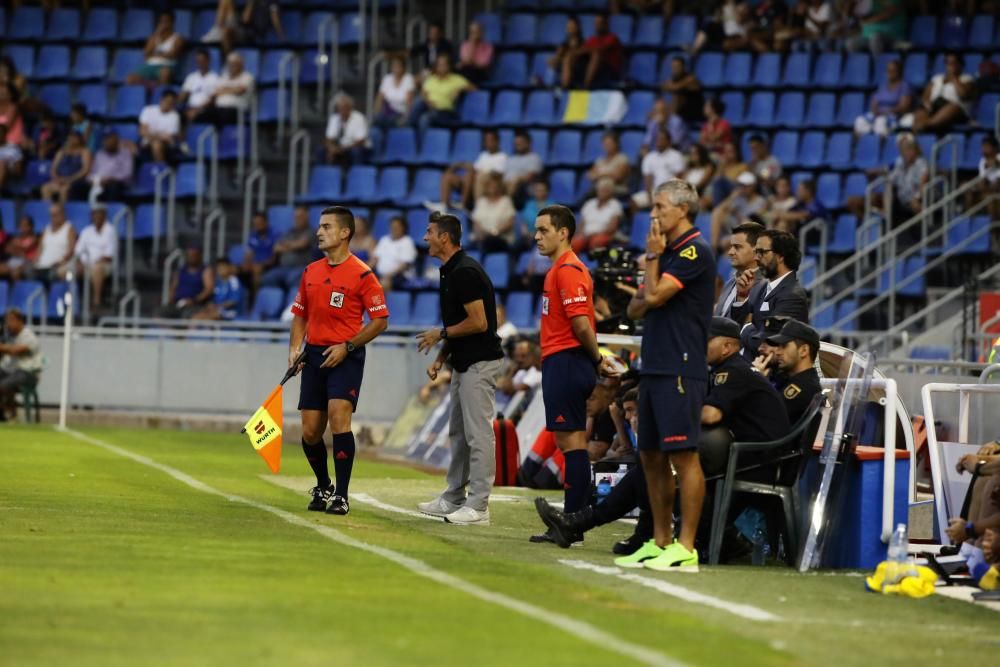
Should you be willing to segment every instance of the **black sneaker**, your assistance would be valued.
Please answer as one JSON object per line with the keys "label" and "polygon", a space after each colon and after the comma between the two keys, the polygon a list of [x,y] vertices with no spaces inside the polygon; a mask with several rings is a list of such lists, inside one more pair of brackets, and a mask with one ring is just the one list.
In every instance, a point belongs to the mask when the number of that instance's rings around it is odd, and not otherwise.
{"label": "black sneaker", "polygon": [[330,501],[329,505],[326,509],[326,513],[343,516],[349,514],[349,504],[346,498],[335,494]]}
{"label": "black sneaker", "polygon": [[334,492],[334,486],[331,484],[326,487],[314,486],[309,492],[312,498],[307,508],[310,511],[325,511],[328,503]]}
{"label": "black sneaker", "polygon": [[634,533],[631,536],[614,544],[612,550],[614,554],[626,556],[631,555],[637,551],[649,538],[640,536]]}
{"label": "black sneaker", "polygon": [[554,544],[556,541],[552,534],[552,530],[548,529],[545,533],[529,536],[529,542],[539,544],[550,543]]}

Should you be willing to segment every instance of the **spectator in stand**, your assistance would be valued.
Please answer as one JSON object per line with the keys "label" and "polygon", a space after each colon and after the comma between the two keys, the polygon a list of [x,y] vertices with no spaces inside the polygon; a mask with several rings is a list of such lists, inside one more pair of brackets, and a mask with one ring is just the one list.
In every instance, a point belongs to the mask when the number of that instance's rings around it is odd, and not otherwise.
{"label": "spectator in stand", "polygon": [[602,146],[604,150],[604,156],[597,158],[591,167],[586,173],[588,179],[593,183],[605,178],[611,181],[616,194],[624,195],[628,193],[628,181],[630,173],[630,165],[629,158],[620,149],[620,143],[618,135],[609,131],[604,134],[602,140]]}
{"label": "spectator in stand", "polygon": [[247,110],[255,86],[254,77],[245,70],[243,57],[238,52],[232,52],[227,56],[225,68],[211,97],[212,101],[211,105],[204,109],[195,119],[200,122],[209,122],[219,125],[231,125],[237,122],[239,115],[239,110]]}
{"label": "spectator in stand", "polygon": [[7,409],[13,402],[15,394],[23,387],[37,382],[43,366],[43,360],[37,335],[27,326],[28,321],[25,313],[15,307],[11,307],[5,312],[4,327],[9,339],[0,344],[0,421],[7,421]]}
{"label": "spectator in stand", "polygon": [[476,21],[469,24],[467,40],[460,47],[457,72],[475,84],[480,84],[488,78],[494,57],[494,45],[485,40],[482,26]]}
{"label": "spectator in stand", "polygon": [[61,148],[63,141],[57,122],[51,111],[46,109],[42,114],[41,118],[32,135],[31,142],[31,149],[38,160],[51,160]]}
{"label": "spectator in stand", "polygon": [[706,119],[702,127],[699,140],[710,152],[718,154],[726,144],[733,144],[733,134],[731,125],[722,115],[725,111],[725,103],[716,98],[710,98],[705,103],[703,111]]}
{"label": "spectator in stand", "polygon": [[801,26],[796,32],[797,41],[795,45],[797,50],[813,50],[814,48],[823,49],[827,47],[833,20],[833,13],[832,8],[827,0],[801,0],[793,7],[792,11]]}
{"label": "spectator in stand", "polygon": [[968,122],[971,117],[971,104],[974,98],[975,82],[970,74],[963,72],[964,60],[960,54],[952,52],[945,56],[945,73],[934,75],[924,90],[921,105],[913,114],[912,128],[914,132],[946,132],[954,125]]}
{"label": "spectator in stand", "polygon": [[9,177],[18,178],[21,174],[22,170],[23,154],[20,146],[9,141],[7,127],[0,123],[0,193],[5,189]]}
{"label": "spectator in stand", "polygon": [[414,264],[417,258],[417,250],[413,240],[409,233],[408,223],[402,216],[395,216],[390,220],[389,233],[379,239],[374,251],[371,264],[375,269],[384,290],[401,289],[406,278],[412,277]]}
{"label": "spectator in stand", "polygon": [[899,119],[912,110],[913,96],[911,87],[903,78],[902,62],[898,59],[893,59],[886,65],[886,79],[873,94],[870,101],[870,111],[855,120],[854,131],[858,136],[873,133],[883,137],[896,130]]}
{"label": "spectator in stand", "polygon": [[69,130],[72,132],[78,132],[83,138],[84,144],[91,153],[95,153],[99,145],[99,134],[95,131],[96,125],[88,116],[88,111],[85,105],[81,103],[74,103],[71,107],[69,119]]}
{"label": "spectator in stand", "polygon": [[751,17],[753,26],[750,31],[749,38],[751,49],[759,53],[764,53],[769,51],[778,50],[775,46],[775,38],[777,33],[783,30],[786,24],[788,13],[784,0],[763,0],[754,4],[751,9]]}
{"label": "spectator in stand", "polygon": [[430,125],[443,125],[454,124],[458,118],[456,110],[459,98],[464,92],[475,90],[475,86],[464,77],[451,71],[450,55],[440,54],[436,60],[434,72],[424,79],[420,97],[413,106],[409,123],[417,126],[422,134]]}
{"label": "spectator in stand", "polygon": [[802,256],[798,241],[789,233],[768,229],[759,233],[755,248],[755,254],[763,280],[753,284],[754,273],[746,271],[738,282],[740,289],[731,310],[732,319],[739,323],[752,322],[757,339],[763,338],[765,320],[780,316],[793,318],[805,324],[809,323],[809,295],[799,284],[796,273]]}
{"label": "spectator in stand", "polygon": [[522,241],[521,246],[538,251],[534,241],[535,223],[539,210],[556,203],[550,196],[550,188],[548,182],[542,178],[538,178],[531,183],[531,196],[526,202],[519,214],[519,233]]}
{"label": "spectator in stand", "polygon": [[28,80],[24,75],[18,72],[17,67],[13,59],[8,55],[2,55],[0,58],[0,87],[4,87],[10,84],[14,86],[14,99],[19,99],[24,95],[27,90]]}
{"label": "spectator in stand", "polygon": [[236,269],[227,257],[219,257],[215,263],[215,272],[213,280],[213,293],[211,302],[193,314],[191,319],[200,320],[234,320],[239,314],[242,308],[244,294],[240,281],[236,275]]}
{"label": "spectator in stand", "polygon": [[208,51],[202,48],[196,52],[195,61],[196,69],[187,75],[183,83],[178,104],[185,108],[185,116],[190,122],[210,106],[214,94],[219,84],[220,77],[210,69],[211,60]]}
{"label": "spectator in stand", "polygon": [[508,321],[506,314],[506,309],[503,304],[498,302],[496,306],[497,322],[497,335],[501,341],[501,345],[506,351],[508,341],[518,335],[518,329],[512,322]]}
{"label": "spectator in stand", "polygon": [[750,159],[749,164],[750,169],[757,179],[762,191],[767,194],[773,191],[775,181],[782,173],[782,167],[779,161],[771,154],[767,140],[762,134],[753,134],[749,140]]}
{"label": "spectator in stand", "polygon": [[708,194],[708,187],[715,175],[716,168],[707,149],[700,142],[691,146],[687,152],[687,167],[682,179],[694,186],[703,197]]}
{"label": "spectator in stand", "polygon": [[[500,148],[499,135],[495,129],[486,129],[482,136],[482,150],[474,163],[457,163],[449,166],[442,176],[440,184],[440,203],[424,203],[431,210],[443,210],[451,204],[458,208],[464,208],[472,201],[478,200],[482,195],[486,180],[492,175],[505,173],[509,158]],[[460,198],[456,201],[452,199],[452,194],[456,189],[460,190]]]}
{"label": "spectator in stand", "polygon": [[903,134],[898,136],[897,141],[899,156],[888,176],[890,187],[885,189],[884,198],[884,206],[887,211],[891,205],[893,225],[901,224],[922,210],[922,193],[929,179],[929,166],[922,154],[921,148],[912,134]]}
{"label": "spectator in stand", "polygon": [[193,244],[185,249],[185,263],[171,279],[169,302],[162,313],[164,317],[188,319],[211,299],[214,291],[214,275],[211,268],[204,264],[201,249]]}
{"label": "spectator in stand", "polygon": [[676,56],[671,59],[671,78],[662,84],[662,90],[672,95],[677,114],[687,123],[697,123],[704,120],[704,98],[700,82],[693,72],[688,70],[686,60],[682,57]]}
{"label": "spectator in stand", "polygon": [[725,50],[730,51],[745,49],[749,46],[750,42],[749,36],[754,25],[753,16],[748,5],[744,2],[736,0],[724,0],[723,4],[718,9],[711,20],[705,22],[697,34],[690,50],[694,55],[706,48],[711,51]]}
{"label": "spectator in stand", "polygon": [[639,154],[644,157],[655,146],[657,135],[662,127],[666,127],[669,134],[672,146],[681,151],[686,151],[690,145],[690,140],[686,123],[674,110],[674,103],[664,98],[658,98],[647,116],[646,128]]}
{"label": "spectator in stand", "polygon": [[526,186],[536,179],[542,172],[544,168],[541,158],[533,149],[531,136],[524,130],[519,129],[514,134],[514,153],[508,156],[503,173],[505,187],[515,201],[524,201]]}
{"label": "spectator in stand", "polygon": [[394,56],[390,61],[390,71],[383,76],[375,101],[373,124],[382,127],[387,127],[402,124],[409,115],[412,107],[416,85],[413,75],[406,71],[406,65],[402,57]]}
{"label": "spectator in stand", "polygon": [[554,86],[557,82],[561,82],[570,55],[577,52],[581,48],[583,43],[582,30],[578,19],[574,16],[568,16],[565,30],[565,39],[553,55],[547,61],[548,68],[547,77],[543,84],[547,86]]}
{"label": "spectator in stand", "polygon": [[130,186],[133,174],[134,160],[132,152],[121,145],[118,135],[111,129],[104,133],[101,148],[94,157],[87,180],[76,184],[71,190],[70,196],[74,199],[84,199],[89,197],[93,201],[121,201]]}
{"label": "spectator in stand", "polygon": [[7,129],[7,142],[21,146],[25,141],[24,126],[17,99],[17,91],[13,83],[0,86],[0,121]]}
{"label": "spectator in stand", "polygon": [[173,78],[179,57],[184,45],[184,39],[175,29],[173,12],[167,11],[159,15],[153,32],[146,41],[144,48],[145,64],[136,71],[129,74],[126,80],[128,84],[153,84],[168,85]]}
{"label": "spectator in stand", "polygon": [[311,262],[314,256],[315,239],[310,225],[308,208],[304,206],[297,206],[294,211],[292,228],[274,244],[274,252],[277,256],[277,264],[262,274],[261,285],[290,290],[298,286],[304,267]]}
{"label": "spectator in stand", "polygon": [[[91,285],[91,308],[96,313],[102,304],[104,284],[111,275],[118,244],[117,234],[113,226],[107,222],[107,212],[104,204],[97,204],[91,207],[91,223],[81,233],[75,245],[75,270],[78,276],[85,276],[89,270]],[[59,278],[65,279],[69,265],[63,265]]]}
{"label": "spectator in stand", "polygon": [[617,35],[611,32],[607,14],[598,14],[595,18],[594,35],[584,41],[580,47],[566,54],[563,60],[563,68],[561,78],[562,88],[598,88],[611,87],[621,81],[624,71],[624,48]]}
{"label": "spectator in stand", "polygon": [[50,180],[40,188],[42,198],[52,201],[63,202],[67,201],[72,188],[75,193],[80,193],[85,188],[87,175],[90,171],[92,163],[92,155],[85,145],[82,136],[77,132],[71,132],[62,148],[57,152],[50,169]]}
{"label": "spectator in stand", "polygon": [[792,191],[790,178],[785,175],[781,175],[775,182],[774,192],[766,197],[766,203],[760,214],[765,220],[772,221],[779,219],[784,214],[791,211],[797,207],[799,203]]}
{"label": "spectator in stand", "polygon": [[586,201],[581,210],[578,231],[572,242],[573,251],[578,254],[594,249],[607,247],[613,240],[618,230],[624,215],[623,207],[615,196],[615,183],[609,178],[602,178],[596,182],[596,196]]}
{"label": "spectator in stand", "polygon": [[148,105],[142,109],[139,118],[139,129],[141,148],[140,156],[145,160],[152,160],[159,163],[175,162],[180,157],[181,125],[180,115],[176,109],[177,95],[175,91],[169,89],[164,91],[158,104]]}
{"label": "spectator in stand", "polygon": [[507,252],[514,244],[514,229],[517,212],[510,197],[506,193],[501,175],[497,173],[489,173],[484,182],[482,195],[477,198],[475,206],[470,215],[473,238],[485,254],[492,252]]}
{"label": "spectator in stand", "polygon": [[5,246],[7,275],[14,280],[22,279],[27,271],[34,265],[37,260],[40,248],[39,236],[35,233],[32,219],[28,216],[22,216],[17,223],[17,234],[8,239]]}
{"label": "spectator in stand", "polygon": [[67,222],[63,205],[54,203],[49,208],[50,222],[43,231],[37,260],[26,272],[26,276],[46,280],[58,278],[58,271],[73,259],[77,238],[76,232],[72,225]]}
{"label": "spectator in stand", "polygon": [[811,179],[804,179],[799,184],[797,190],[797,202],[790,210],[774,212],[771,218],[773,228],[787,232],[797,237],[798,230],[801,225],[817,219],[827,220],[828,212],[816,196],[816,182]]}
{"label": "spectator in stand", "polygon": [[438,61],[441,56],[446,56],[450,65],[454,50],[452,43],[445,37],[442,25],[438,22],[432,22],[428,27],[427,38],[425,42],[412,48],[411,57],[418,71],[418,83],[429,76],[436,70]]}
{"label": "spectator in stand", "polygon": [[365,162],[369,139],[368,124],[363,114],[354,108],[354,98],[340,91],[334,98],[334,112],[328,119],[325,136],[325,162],[345,167]]}
{"label": "spectator in stand", "polygon": [[284,41],[285,37],[280,18],[279,3],[275,1],[261,0],[248,0],[241,13],[237,14],[235,0],[220,0],[217,8],[215,25],[202,39],[203,42],[222,42],[223,53],[230,53],[235,46],[240,44],[255,45],[264,43],[269,28],[273,27],[279,39]]}
{"label": "spectator in stand", "polygon": [[[364,216],[355,215],[355,232],[350,241],[349,246],[350,252],[363,262],[369,263],[370,259],[374,252],[376,245],[376,240],[371,233],[371,227],[368,221]],[[314,254],[319,251],[309,251]]]}
{"label": "spectator in stand", "polygon": [[[966,208],[969,209],[978,204],[985,198],[1000,192],[1000,158],[998,158],[998,141],[994,136],[988,135],[983,138],[981,146],[981,158],[978,165],[978,176],[984,179],[978,186],[971,189],[966,193]],[[1000,199],[994,197],[991,203],[982,212],[990,215],[992,220],[1000,220]]]}
{"label": "spectator in stand", "polygon": [[497,380],[497,391],[509,397],[520,391],[531,392],[540,386],[542,377],[541,372],[541,350],[539,344],[530,340],[520,340],[515,344],[512,356],[512,363],[507,364],[506,372]]}
{"label": "spectator in stand", "polygon": [[763,209],[765,201],[758,191],[758,185],[756,177],[749,171],[745,171],[736,178],[738,187],[724,200],[716,206],[711,215],[711,243],[713,248],[721,248],[728,237],[723,237],[723,230],[731,229],[752,215]]}
{"label": "spectator in stand", "polygon": [[[710,195],[705,203],[707,209],[722,202],[732,191],[737,185],[737,178],[743,173],[749,171],[749,166],[741,160],[737,146],[731,142],[723,145],[714,179],[710,187]],[[702,199],[706,199],[706,192]]]}
{"label": "spectator in stand", "polygon": [[237,269],[237,273],[250,285],[255,293],[259,288],[265,271],[275,265],[277,237],[269,225],[268,218],[264,212],[259,211],[253,214],[251,224],[252,230],[247,242],[242,265]]}
{"label": "spectator in stand", "polygon": [[665,126],[661,126],[655,141],[655,150],[646,154],[641,163],[641,169],[644,189],[632,196],[632,203],[636,208],[641,209],[650,208],[652,201],[653,193],[662,183],[679,177],[684,173],[686,166],[684,155],[672,146],[670,136]]}
{"label": "spectator in stand", "polygon": [[847,41],[848,50],[869,50],[876,56],[887,50],[892,49],[897,42],[907,39],[907,19],[903,0],[872,0],[866,3],[858,3],[859,7],[868,6],[868,12],[860,18],[860,36],[852,38]]}

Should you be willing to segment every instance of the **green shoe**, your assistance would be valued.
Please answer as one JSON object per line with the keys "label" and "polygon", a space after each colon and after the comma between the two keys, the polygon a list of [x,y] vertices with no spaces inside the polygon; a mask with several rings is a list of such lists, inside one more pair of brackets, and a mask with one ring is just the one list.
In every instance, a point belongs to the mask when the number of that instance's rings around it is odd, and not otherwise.
{"label": "green shoe", "polygon": [[641,569],[648,560],[657,558],[662,554],[664,550],[657,546],[654,540],[650,539],[631,555],[619,557],[614,560],[614,564],[619,567]]}
{"label": "green shoe", "polygon": [[655,558],[643,561],[643,567],[657,571],[682,572],[695,573],[699,571],[698,565],[699,561],[697,552],[688,550],[675,540],[671,545],[663,549],[661,554]]}

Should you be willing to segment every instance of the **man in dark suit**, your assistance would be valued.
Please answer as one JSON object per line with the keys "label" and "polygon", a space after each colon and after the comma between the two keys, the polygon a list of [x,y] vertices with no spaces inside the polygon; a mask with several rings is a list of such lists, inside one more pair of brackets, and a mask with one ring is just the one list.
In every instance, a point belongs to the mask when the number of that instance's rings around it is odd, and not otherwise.
{"label": "man in dark suit", "polygon": [[747,269],[752,270],[755,282],[759,280],[758,266],[755,254],[755,247],[758,236],[765,229],[763,225],[753,221],[746,221],[732,229],[730,237],[730,245],[727,253],[733,269],[732,276],[725,283],[720,293],[714,309],[713,315],[732,319],[731,309],[737,298],[737,280]]}
{"label": "man in dark suit", "polygon": [[758,236],[755,247],[755,254],[763,279],[754,286],[752,274],[745,270],[737,281],[737,298],[731,309],[731,317],[738,322],[752,324],[759,341],[765,318],[779,316],[788,317],[807,324],[809,320],[809,295],[799,284],[796,273],[801,260],[801,253],[796,238],[787,232],[766,229]]}

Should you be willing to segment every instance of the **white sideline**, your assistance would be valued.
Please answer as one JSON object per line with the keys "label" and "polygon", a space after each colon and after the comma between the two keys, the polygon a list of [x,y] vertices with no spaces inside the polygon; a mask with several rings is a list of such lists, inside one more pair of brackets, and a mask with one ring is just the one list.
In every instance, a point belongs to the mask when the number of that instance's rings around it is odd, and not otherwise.
{"label": "white sideline", "polygon": [[750,620],[775,622],[783,619],[762,609],[749,605],[731,602],[679,586],[668,582],[662,579],[626,572],[616,567],[610,566],[601,566],[587,561],[560,559],[559,563],[572,568],[589,571],[611,576],[647,587],[685,601],[715,608]]}
{"label": "white sideline", "polygon": [[334,542],[370,553],[397,564],[413,573],[467,594],[472,597],[507,609],[559,629],[576,638],[633,659],[643,664],[658,667],[687,667],[684,663],[648,648],[622,639],[586,622],[578,620],[484,588],[432,567],[422,561],[384,547],[368,544],[322,524],[312,522],[300,516],[271,505],[218,490],[174,468],[142,455],[73,430],[56,428],[72,437],[138,463],[162,472],[194,489],[267,512],[290,524],[312,530]]}

